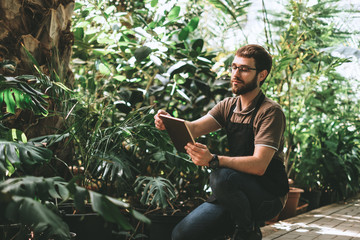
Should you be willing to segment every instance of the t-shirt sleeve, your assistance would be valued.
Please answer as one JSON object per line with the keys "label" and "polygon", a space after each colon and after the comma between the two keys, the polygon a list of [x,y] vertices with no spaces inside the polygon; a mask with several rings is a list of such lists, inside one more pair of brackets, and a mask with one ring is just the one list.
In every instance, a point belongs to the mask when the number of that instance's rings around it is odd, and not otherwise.
{"label": "t-shirt sleeve", "polygon": [[277,151],[279,148],[281,143],[282,137],[284,133],[286,124],[285,116],[282,110],[279,106],[272,106],[264,111],[263,113],[260,113],[257,123],[255,121],[254,125],[256,125],[255,134],[255,145],[261,145],[273,148]]}
{"label": "t-shirt sleeve", "polygon": [[217,103],[208,113],[211,116],[216,120],[221,127],[224,127],[225,125],[227,113],[229,112],[229,104],[230,98],[227,98]]}

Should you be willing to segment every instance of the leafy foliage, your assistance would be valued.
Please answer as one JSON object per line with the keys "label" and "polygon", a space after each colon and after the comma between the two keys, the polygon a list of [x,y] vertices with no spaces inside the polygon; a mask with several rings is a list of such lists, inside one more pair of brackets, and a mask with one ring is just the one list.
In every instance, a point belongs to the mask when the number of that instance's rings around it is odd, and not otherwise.
{"label": "leafy foliage", "polygon": [[[118,208],[125,208],[136,218],[145,222],[148,220],[119,199],[124,199],[134,207],[179,208],[188,210],[196,206],[195,199],[205,199],[209,172],[194,165],[187,155],[176,153],[167,134],[156,129],[153,124],[153,116],[158,109],[164,109],[174,116],[189,120],[196,119],[207,113],[220,99],[230,96],[228,66],[233,58],[226,52],[209,51],[215,46],[224,49],[221,43],[211,43],[213,36],[233,31],[246,37],[242,29],[247,19],[246,12],[250,1],[217,0],[180,2],[176,1],[128,1],[80,0],[75,2],[75,14],[73,18],[74,45],[72,61],[75,81],[70,90],[65,77],[50,68],[49,77],[42,73],[37,59],[24,49],[38,77],[26,76],[11,77],[0,75],[0,102],[4,119],[19,109],[28,109],[47,117],[45,96],[38,88],[50,95],[48,103],[58,99],[60,108],[50,114],[60,114],[66,128],[58,135],[40,137],[28,141],[21,131],[14,129],[8,130],[0,124],[0,172],[5,180],[12,173],[27,174],[25,167],[47,162],[53,157],[48,147],[61,140],[67,140],[67,144],[74,147],[72,166],[74,178],[70,183],[57,179],[16,179],[12,183],[15,190],[1,190],[1,210],[11,205],[12,219],[20,220],[40,231],[53,234],[62,234],[67,231],[60,223],[59,233],[50,228],[59,220],[43,208],[50,199],[73,199],[76,208],[83,208],[86,201],[92,202],[94,211],[99,212],[106,220],[120,224],[125,229],[131,229]],[[287,119],[286,140],[285,147],[290,176],[297,182],[310,187],[336,191],[339,198],[347,197],[359,190],[359,143],[356,137],[359,133],[358,108],[354,101],[354,92],[348,84],[347,80],[336,74],[336,68],[349,60],[333,56],[330,50],[349,36],[347,32],[342,31],[329,21],[340,11],[331,4],[338,1],[322,1],[310,6],[306,1],[289,1],[284,12],[275,14],[271,22],[263,14],[266,26],[267,46],[274,57],[274,69],[264,85],[266,94],[279,102],[284,108]],[[225,132],[219,131],[197,139],[209,146],[213,153],[227,153]],[[26,206],[34,205],[38,211],[45,211],[34,223],[27,218],[16,218],[19,204]],[[3,72],[12,73],[14,63],[6,60],[1,62]],[[205,18],[207,12],[211,13],[211,21]],[[10,205],[9,198],[17,200]],[[22,196],[24,189],[30,194]],[[74,181],[83,187],[74,186]]]}
{"label": "leafy foliage", "polygon": [[[185,192],[202,195],[206,182],[207,172],[200,168],[193,166],[186,155],[177,155],[166,132],[160,132],[153,126],[153,116],[156,109],[165,109],[173,115],[189,119],[198,118],[208,111],[223,95],[228,93],[228,79],[216,79],[216,75],[212,70],[214,54],[205,50],[204,40],[196,36],[200,18],[196,11],[185,16],[181,7],[174,3],[170,4],[165,11],[161,11],[156,1],[151,2],[145,12],[143,4],[135,8],[135,3],[129,2],[127,8],[132,10],[127,12],[123,12],[123,5],[115,6],[104,2],[100,7],[91,1],[87,4],[80,1],[76,4],[74,24],[75,43],[74,50],[74,62],[79,95],[75,97],[78,104],[73,109],[73,124],[69,125],[70,133],[76,144],[76,159],[88,174],[83,183],[90,182],[97,185],[103,191],[114,188],[116,193],[123,197],[124,193],[137,204],[160,206],[164,208],[170,206],[167,197],[173,198],[179,204],[179,196],[174,194],[184,188],[188,188]],[[153,179],[166,179],[165,187],[152,188],[150,195],[142,195],[147,184],[140,186],[136,180],[143,177]],[[199,184],[188,184],[189,180],[198,177]],[[189,189],[197,186],[193,191]]]}
{"label": "leafy foliage", "polygon": [[[346,79],[336,73],[337,67],[348,61],[348,59],[336,57],[327,51],[349,37],[350,33],[339,29],[336,25],[330,23],[331,19],[341,11],[334,6],[339,1],[319,1],[309,7],[308,2],[290,1],[286,6],[286,11],[280,15],[274,12],[277,21],[271,22],[279,37],[278,39],[268,38],[269,47],[274,53],[274,70],[271,74],[271,78],[267,83],[267,92],[283,106],[287,118],[286,141],[286,161],[289,175],[302,187],[309,189],[319,188],[336,191],[339,199],[349,197],[360,189],[351,184],[358,181],[358,168],[359,160],[354,153],[359,146],[358,142],[352,142],[351,147],[340,153],[334,150],[334,146],[342,146],[342,136],[355,134],[359,132],[359,126],[356,122],[359,116],[356,110],[356,106],[349,101],[351,95],[356,99],[347,83]],[[351,162],[344,163],[345,155],[352,155]],[[354,171],[346,171],[348,163],[354,167]],[[353,128],[355,132],[349,132],[346,128]],[[328,181],[332,182],[331,188]],[[266,31],[271,32],[271,28]]]}
{"label": "leafy foliage", "polygon": [[[0,198],[1,203],[0,211],[6,213],[0,217],[12,222],[21,223],[29,226],[37,236],[46,237],[52,237],[56,239],[70,239],[68,226],[62,221],[58,213],[51,207],[51,203],[47,204],[42,204],[53,198],[65,201],[70,199],[74,199],[76,209],[83,209],[87,201],[91,202],[94,211],[104,217],[107,221],[112,222],[117,224],[126,230],[130,230],[132,227],[124,217],[120,209],[129,208],[129,205],[117,199],[78,187],[72,183],[68,183],[59,177],[47,178],[27,176],[27,177],[9,179],[0,183]],[[147,218],[133,210],[129,209],[138,219],[145,222],[150,222]]]}
{"label": "leafy foliage", "polygon": [[22,109],[28,109],[33,111],[37,114],[41,114],[45,116],[49,113],[43,105],[45,105],[48,103],[44,100],[48,97],[47,96],[31,87],[27,82],[36,81],[36,76],[30,76],[26,75],[15,77],[6,77],[0,74],[0,104],[5,103],[6,107],[6,112],[14,114],[17,108]]}
{"label": "leafy foliage", "polygon": [[0,140],[0,160],[2,165],[7,167],[6,168],[10,173],[10,175],[14,173],[15,169],[33,165],[44,163],[49,161],[52,157],[52,152],[48,149],[39,147],[31,143],[27,143],[8,141],[4,141]]}
{"label": "leafy foliage", "polygon": [[140,200],[141,204],[151,203],[152,205],[156,205],[165,208],[168,204],[168,200],[175,198],[175,190],[170,181],[167,179],[160,177],[149,177],[144,176],[137,178],[135,184],[137,184],[135,191],[142,191],[142,196]]}

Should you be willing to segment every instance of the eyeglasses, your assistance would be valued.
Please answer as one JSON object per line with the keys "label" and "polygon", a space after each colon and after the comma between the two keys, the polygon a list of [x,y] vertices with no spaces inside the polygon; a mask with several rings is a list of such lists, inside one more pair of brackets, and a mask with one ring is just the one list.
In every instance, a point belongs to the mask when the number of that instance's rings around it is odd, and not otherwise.
{"label": "eyeglasses", "polygon": [[230,68],[232,71],[233,72],[237,71],[235,70],[238,69],[240,73],[245,72],[249,72],[251,70],[257,70],[256,68],[252,68],[246,65],[239,65],[241,66],[232,65]]}

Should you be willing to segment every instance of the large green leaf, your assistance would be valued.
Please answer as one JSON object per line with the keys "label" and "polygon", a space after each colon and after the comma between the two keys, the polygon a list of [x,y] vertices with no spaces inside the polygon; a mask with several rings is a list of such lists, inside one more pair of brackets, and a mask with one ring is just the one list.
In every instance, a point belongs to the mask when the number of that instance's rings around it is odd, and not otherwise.
{"label": "large green leaf", "polygon": [[179,73],[187,71],[188,72],[192,72],[196,70],[196,66],[190,61],[186,62],[182,61],[179,61],[168,69],[167,73],[170,77],[170,79],[172,79],[174,75]]}
{"label": "large green leaf", "polygon": [[0,139],[0,161],[5,165],[11,164],[12,166],[21,168],[22,165],[27,166],[32,166],[32,165],[45,163],[50,161],[53,155],[52,151],[42,146],[37,146],[32,143],[27,143],[8,141]]}
{"label": "large green leaf", "polygon": [[21,178],[10,178],[4,182],[0,183],[0,191],[12,195],[33,198],[37,198],[43,200],[48,200],[49,196],[65,200],[69,198],[69,191],[65,191],[66,184],[63,179],[59,177],[48,178],[29,176]]}
{"label": "large green leaf", "polygon": [[108,179],[113,182],[114,181],[118,179],[129,179],[133,176],[130,161],[127,155],[123,153],[122,152],[120,156],[116,156],[115,154],[108,153],[110,154],[105,154],[97,155],[95,158],[99,160],[99,165],[96,170],[96,175],[99,175],[99,178],[101,178],[105,180]]}
{"label": "large green leaf", "polygon": [[116,199],[106,196],[100,194],[92,191],[89,191],[89,193],[93,210],[98,213],[106,220],[110,222],[116,223],[121,226],[126,230],[132,230],[132,227],[121,212],[119,207],[128,207],[128,204],[125,203]]}
{"label": "large green leaf", "polygon": [[179,15],[181,8],[178,6],[174,6],[170,11],[167,17],[169,17],[167,18],[171,21],[177,18]]}
{"label": "large green leaf", "polygon": [[150,177],[145,176],[139,177],[136,181],[137,187],[136,185],[135,191],[139,192],[139,190],[142,194],[140,201],[143,204],[147,204],[157,206],[164,208],[168,206],[168,200],[169,200],[175,197],[175,191],[174,187],[169,180],[162,177]]}
{"label": "large green leaf", "polygon": [[68,133],[64,134],[55,134],[42,136],[30,139],[28,141],[32,143],[40,145],[40,143],[42,144],[46,144],[47,148],[48,147],[56,143],[66,140],[70,135],[71,134]]}
{"label": "large green leaf", "polygon": [[49,238],[60,239],[70,239],[69,229],[67,225],[59,216],[49,209],[44,205],[37,201],[31,198],[25,197],[13,196],[11,202],[9,202],[5,210],[5,216],[10,220],[14,222],[19,222],[25,225],[31,226],[36,236],[45,236]]}
{"label": "large green leaf", "polygon": [[28,75],[15,77],[5,77],[0,74],[0,105],[5,104],[7,112],[14,114],[17,108],[24,109],[29,109],[33,111],[37,114],[41,114],[47,116],[48,112],[43,105],[47,102],[43,99],[48,97],[47,96],[33,88],[26,83],[27,80],[36,79],[36,77]]}
{"label": "large green leaf", "polygon": [[154,7],[158,4],[158,0],[151,0],[151,6]]}
{"label": "large green leaf", "polygon": [[64,191],[66,184],[61,178],[57,177],[51,178],[47,178],[27,176],[22,178],[12,178],[0,183],[0,192],[1,206],[3,207],[5,220],[6,219],[13,222],[18,222],[29,227],[39,236],[39,234],[57,239],[70,239],[68,226],[52,211],[49,208],[34,199],[48,200],[51,195],[64,199],[68,198],[69,194]]}
{"label": "large green leaf", "polygon": [[185,27],[180,31],[179,36],[179,40],[186,40],[188,38],[190,31],[189,27],[187,26]]}
{"label": "large green leaf", "polygon": [[192,18],[187,26],[189,28],[190,32],[192,32],[198,27],[199,19],[200,21],[199,17],[196,17]]}

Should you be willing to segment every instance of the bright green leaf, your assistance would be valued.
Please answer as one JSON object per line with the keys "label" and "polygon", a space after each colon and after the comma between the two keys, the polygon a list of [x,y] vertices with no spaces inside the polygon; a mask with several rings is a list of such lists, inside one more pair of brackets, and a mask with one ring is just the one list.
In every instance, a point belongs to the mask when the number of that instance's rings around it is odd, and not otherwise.
{"label": "bright green leaf", "polygon": [[199,21],[199,17],[195,17],[193,18],[192,18],[187,26],[188,26],[190,32],[193,32],[198,26]]}
{"label": "bright green leaf", "polygon": [[126,80],[128,78],[125,76],[121,75],[117,75],[113,77],[114,79],[121,82]]}
{"label": "bright green leaf", "polygon": [[111,71],[110,70],[105,64],[101,63],[99,65],[99,70],[101,74],[106,75],[110,75]]}
{"label": "bright green leaf", "polygon": [[167,17],[169,17],[167,18],[171,21],[177,18],[179,15],[181,8],[178,6],[174,6],[170,11]]}
{"label": "bright green leaf", "polygon": [[156,7],[157,3],[158,5],[158,0],[152,0],[151,3],[151,7]]}

